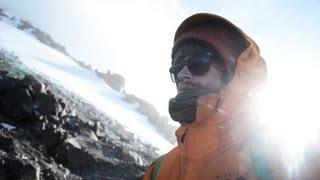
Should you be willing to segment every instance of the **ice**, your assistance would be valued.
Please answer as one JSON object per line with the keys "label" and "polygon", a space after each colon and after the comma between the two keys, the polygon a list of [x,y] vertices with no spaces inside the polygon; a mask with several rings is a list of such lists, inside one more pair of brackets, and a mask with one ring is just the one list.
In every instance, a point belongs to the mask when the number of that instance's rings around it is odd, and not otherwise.
{"label": "ice", "polygon": [[2,126],[8,130],[12,130],[17,128],[16,127],[6,123],[1,123]]}
{"label": "ice", "polygon": [[52,82],[59,85],[83,98],[107,115],[116,120],[128,130],[138,135],[142,139],[159,148],[161,152],[166,152],[173,146],[159,134],[154,126],[150,124],[145,116],[135,110],[136,105],[128,103],[122,99],[124,95],[119,92],[114,90],[107,86],[103,80],[97,77],[95,73],[81,67],[69,57],[45,45],[33,38],[25,32],[17,29],[8,23],[0,21],[0,48],[3,48],[13,53],[18,56],[20,61],[35,72],[48,78]]}

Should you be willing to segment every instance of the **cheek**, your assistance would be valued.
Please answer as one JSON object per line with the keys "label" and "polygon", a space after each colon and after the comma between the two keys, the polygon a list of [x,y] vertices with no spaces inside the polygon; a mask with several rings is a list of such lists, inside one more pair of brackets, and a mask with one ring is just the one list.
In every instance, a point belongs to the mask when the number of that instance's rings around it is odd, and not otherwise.
{"label": "cheek", "polygon": [[207,88],[211,89],[215,91],[219,91],[222,87],[223,85],[220,73],[214,71],[209,73],[204,76],[200,77],[194,77],[197,78],[196,82],[198,82],[198,85],[203,88]]}
{"label": "cheek", "polygon": [[210,77],[194,77],[193,79],[194,85],[198,86],[196,87],[205,88],[210,88],[214,87],[216,83],[215,82],[214,78]]}
{"label": "cheek", "polygon": [[206,82],[203,82],[202,86],[203,86],[207,88],[216,89],[220,86],[220,82],[213,78],[211,79],[206,79]]}

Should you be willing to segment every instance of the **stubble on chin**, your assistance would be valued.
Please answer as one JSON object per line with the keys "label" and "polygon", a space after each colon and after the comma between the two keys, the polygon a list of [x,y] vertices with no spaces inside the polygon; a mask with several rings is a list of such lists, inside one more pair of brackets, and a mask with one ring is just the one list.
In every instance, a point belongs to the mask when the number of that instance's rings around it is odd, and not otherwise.
{"label": "stubble on chin", "polygon": [[177,87],[177,92],[179,93],[189,91],[194,91],[206,89],[208,88],[202,86],[201,84],[190,82],[181,82],[181,84],[178,84]]}

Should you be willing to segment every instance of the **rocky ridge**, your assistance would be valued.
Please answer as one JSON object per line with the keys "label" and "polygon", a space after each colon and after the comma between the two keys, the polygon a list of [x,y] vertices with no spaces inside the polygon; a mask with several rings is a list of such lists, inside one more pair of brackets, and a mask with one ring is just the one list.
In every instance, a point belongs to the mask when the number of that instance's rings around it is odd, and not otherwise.
{"label": "rocky ridge", "polygon": [[1,49],[0,54],[0,180],[9,179],[52,179],[56,180],[65,179],[139,179],[143,174],[145,167],[153,158],[157,156],[155,148],[150,145],[143,142],[137,138],[132,133],[128,132],[114,120],[97,111],[94,107],[87,103],[83,100],[59,86],[52,84],[41,76],[33,73],[21,64],[16,56]]}
{"label": "rocky ridge", "polygon": [[132,94],[129,94],[124,91],[125,82],[125,78],[121,75],[110,71],[105,72],[101,72],[95,69],[90,65],[78,60],[72,56],[68,53],[65,47],[54,41],[52,37],[46,33],[32,25],[30,22],[23,20],[14,16],[3,9],[0,8],[0,20],[4,21],[17,28],[27,33],[41,42],[46,45],[51,47],[56,50],[64,54],[69,57],[79,65],[84,68],[89,70],[93,72],[105,82],[109,86],[115,90],[121,92],[124,96],[124,100],[130,103],[134,103],[138,104],[137,111],[147,117],[148,121],[156,127],[160,134],[162,134],[167,140],[173,144],[176,142],[176,137],[175,139],[174,133],[177,127],[169,123],[170,119],[165,116],[161,116],[152,104]]}

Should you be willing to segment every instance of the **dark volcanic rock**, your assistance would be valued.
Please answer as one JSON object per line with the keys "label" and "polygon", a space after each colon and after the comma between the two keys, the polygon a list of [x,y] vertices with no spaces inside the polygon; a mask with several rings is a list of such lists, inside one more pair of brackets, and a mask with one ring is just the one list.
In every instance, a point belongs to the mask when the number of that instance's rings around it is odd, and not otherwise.
{"label": "dark volcanic rock", "polygon": [[14,78],[10,77],[7,76],[8,72],[9,71],[0,71],[0,95],[2,96],[6,94],[9,89],[12,89],[17,86],[16,84],[17,82]]}
{"label": "dark volcanic rock", "polygon": [[13,63],[15,59],[13,56],[5,55],[0,53],[0,180],[5,179],[50,179],[54,180],[71,179],[138,179],[142,177],[145,168],[153,158],[157,156],[155,148],[150,145],[143,142],[135,137],[132,133],[125,131],[123,127],[114,120],[97,111],[93,106],[87,103],[73,94],[56,85],[52,84],[46,79],[35,74],[26,74],[22,71],[21,73]]}
{"label": "dark volcanic rock", "polygon": [[37,111],[41,114],[47,115],[56,114],[60,110],[61,112],[60,106],[54,96],[50,93],[46,94],[40,93],[35,98],[36,107]]}
{"label": "dark volcanic rock", "polygon": [[70,174],[69,170],[57,164],[37,148],[35,148],[39,146],[30,143],[30,139],[28,140],[23,137],[25,135],[22,131],[20,132],[10,132],[3,128],[0,128],[0,174],[3,179],[28,179],[32,180],[39,179],[47,179],[44,177],[55,177],[52,179],[79,179],[81,177]]}
{"label": "dark volcanic rock", "polygon": [[11,117],[16,120],[20,120],[25,119],[32,116],[33,110],[33,102],[30,94],[28,90],[26,89],[12,89],[6,93],[2,98],[3,102],[3,109],[4,113],[10,117]]}
{"label": "dark volcanic rock", "polygon": [[1,179],[20,179],[31,180],[35,180],[39,179],[40,175],[40,170],[39,166],[34,165],[30,163],[29,164],[27,160],[22,160],[13,156],[9,157],[6,153],[0,150],[0,174],[2,178],[0,178]]}

